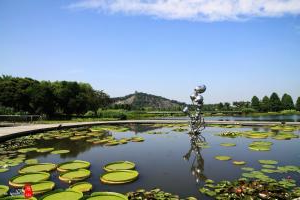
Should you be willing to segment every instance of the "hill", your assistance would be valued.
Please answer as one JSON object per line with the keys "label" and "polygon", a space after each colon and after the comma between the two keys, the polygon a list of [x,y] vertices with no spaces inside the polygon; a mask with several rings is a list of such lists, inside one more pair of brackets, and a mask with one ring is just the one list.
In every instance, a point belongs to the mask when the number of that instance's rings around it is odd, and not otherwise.
{"label": "hill", "polygon": [[143,110],[141,109],[150,110],[181,110],[186,104],[175,100],[171,100],[163,97],[145,93],[139,92],[135,92],[134,94],[130,94],[123,97],[119,97],[115,98],[112,99],[114,107],[124,108],[125,107],[137,110]]}

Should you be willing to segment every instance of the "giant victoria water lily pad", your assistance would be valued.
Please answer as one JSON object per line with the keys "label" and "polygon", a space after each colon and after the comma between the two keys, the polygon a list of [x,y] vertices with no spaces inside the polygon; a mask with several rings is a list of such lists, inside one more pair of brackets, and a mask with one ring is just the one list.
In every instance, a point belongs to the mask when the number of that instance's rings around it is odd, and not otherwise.
{"label": "giant victoria water lily pad", "polygon": [[78,182],[78,183],[71,185],[70,188],[77,191],[83,192],[87,192],[92,190],[92,186],[93,187],[91,183],[85,182]]}
{"label": "giant victoria water lily pad", "polygon": [[93,193],[92,193],[91,197],[90,197],[85,200],[128,200],[128,197],[122,194],[113,192],[95,192]]}
{"label": "giant victoria water lily pad", "polygon": [[251,143],[248,148],[253,151],[270,151],[271,147],[272,143],[273,144],[272,142],[264,141],[255,141]]}
{"label": "giant victoria water lily pad", "polygon": [[9,187],[4,185],[0,185],[0,197],[5,196],[9,190]]}
{"label": "giant victoria water lily pad", "polygon": [[55,183],[51,181],[43,181],[39,182],[31,184],[31,188],[32,188],[34,194],[39,194],[44,193],[50,191],[55,187]]}
{"label": "giant victoria water lily pad", "polygon": [[37,152],[41,153],[45,153],[50,152],[54,150],[55,149],[50,147],[48,148],[41,148],[37,149]]}
{"label": "giant victoria water lily pad", "polygon": [[69,189],[65,190],[58,190],[48,193],[39,199],[42,200],[78,200],[82,198],[83,197],[83,193],[75,190]]}
{"label": "giant victoria water lily pad", "polygon": [[222,143],[219,145],[226,147],[233,147],[237,145],[233,143],[232,143]]}
{"label": "giant victoria water lily pad", "polygon": [[89,177],[91,173],[89,170],[85,169],[80,169],[76,170],[73,170],[65,172],[59,175],[59,179],[65,182],[70,183],[76,181],[80,181],[85,179]]}
{"label": "giant victoria water lily pad", "polygon": [[104,166],[103,170],[110,172],[108,171],[121,170],[131,170],[135,168],[135,164],[131,162],[127,161],[119,161],[111,163],[110,163]]}
{"label": "giant victoria water lily pad", "polygon": [[27,183],[34,183],[47,180],[50,178],[50,174],[45,172],[39,172],[35,173],[28,173],[15,176],[10,179],[9,184],[10,185],[14,187],[22,187]]}
{"label": "giant victoria water lily pad", "polygon": [[19,173],[24,174],[24,173],[37,172],[48,172],[54,170],[56,167],[56,165],[52,163],[37,163],[39,164],[34,164],[26,165],[19,170]]}
{"label": "giant victoria water lily pad", "polygon": [[137,171],[133,170],[117,170],[115,171],[107,172],[103,174],[100,178],[100,179],[103,183],[110,184],[122,184],[131,182],[135,181],[138,178],[139,174]]}
{"label": "giant victoria water lily pad", "polygon": [[231,160],[231,157],[229,156],[215,156],[215,159],[223,161],[226,161]]}
{"label": "giant victoria water lily pad", "polygon": [[52,151],[51,154],[65,154],[70,152],[70,150],[54,150],[56,151]]}
{"label": "giant victoria water lily pad", "polygon": [[84,169],[88,169],[90,167],[90,163],[86,161],[78,160],[72,160],[74,161],[70,161],[59,164],[57,168],[58,171],[63,172],[71,170]]}
{"label": "giant victoria water lily pad", "polygon": [[259,160],[257,161],[261,164],[268,165],[274,165],[278,164],[278,161],[272,160]]}

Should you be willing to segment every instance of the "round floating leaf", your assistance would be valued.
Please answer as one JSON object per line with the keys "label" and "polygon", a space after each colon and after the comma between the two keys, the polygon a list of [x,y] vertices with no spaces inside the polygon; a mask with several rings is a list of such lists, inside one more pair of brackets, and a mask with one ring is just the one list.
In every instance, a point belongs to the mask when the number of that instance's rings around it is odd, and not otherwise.
{"label": "round floating leaf", "polygon": [[263,168],[270,169],[274,169],[277,168],[273,165],[262,165]]}
{"label": "round floating leaf", "polygon": [[38,160],[36,159],[30,159],[23,161],[27,164],[37,164],[38,162]]}
{"label": "round floating leaf", "polygon": [[257,161],[261,164],[270,165],[274,165],[278,164],[278,161],[272,160],[259,160]]}
{"label": "round floating leaf", "polygon": [[133,142],[143,142],[144,140],[144,138],[140,137],[132,137],[131,140]]}
{"label": "round floating leaf", "polygon": [[233,143],[232,143],[222,143],[219,145],[226,147],[232,147],[237,145]]}
{"label": "round floating leaf", "polygon": [[238,165],[245,165],[247,163],[244,161],[233,161],[233,164]]}
{"label": "round floating leaf", "polygon": [[6,172],[9,171],[9,168],[0,168],[0,173]]}
{"label": "round floating leaf", "polygon": [[262,139],[269,138],[267,137],[271,134],[270,133],[260,132],[246,132],[245,135],[245,137],[253,139]]}
{"label": "round floating leaf", "polygon": [[10,185],[14,187],[22,187],[27,183],[34,183],[47,180],[50,178],[50,174],[45,172],[40,172],[36,173],[28,173],[15,176],[10,179],[9,184]]}
{"label": "round floating leaf", "polygon": [[63,172],[71,170],[84,169],[88,169],[90,167],[90,163],[86,161],[79,160],[75,160],[73,161],[65,162],[58,165],[57,170]]}
{"label": "round floating leaf", "polygon": [[248,167],[242,167],[241,169],[245,171],[254,171],[254,168]]}
{"label": "round floating leaf", "polygon": [[43,196],[40,200],[78,200],[82,198],[83,196],[82,192],[77,191],[70,189],[66,189],[68,190],[57,190],[49,193]]}
{"label": "round floating leaf", "polygon": [[275,173],[279,171],[272,169],[271,169],[261,169],[262,172],[267,173]]}
{"label": "round floating leaf", "polygon": [[111,163],[110,163],[104,166],[103,170],[110,172],[108,171],[123,170],[131,170],[135,168],[135,164],[131,162],[127,161],[119,161]]}
{"label": "round floating leaf", "polygon": [[87,192],[92,190],[92,186],[93,187],[91,183],[85,182],[78,182],[78,183],[71,185],[70,188],[77,191],[83,192]]}
{"label": "round floating leaf", "polygon": [[40,163],[36,164],[26,165],[19,170],[19,173],[24,174],[24,173],[37,172],[49,172],[55,169],[56,167],[56,165],[52,163]]}
{"label": "round floating leaf", "polygon": [[0,185],[0,197],[1,197],[5,196],[8,192],[9,191],[9,187],[4,185]]}
{"label": "round floating leaf", "polygon": [[131,182],[137,179],[139,175],[139,174],[137,171],[133,170],[116,170],[118,171],[113,171],[104,173],[100,178],[100,179],[103,183],[110,184],[122,184]]}
{"label": "round floating leaf", "polygon": [[215,159],[223,161],[226,161],[231,160],[231,157],[229,156],[215,156]]}
{"label": "round floating leaf", "polygon": [[52,151],[51,154],[65,154],[70,152],[70,150],[54,150],[56,151]]}
{"label": "round floating leaf", "polygon": [[91,197],[90,197],[85,200],[109,200],[107,199],[112,200],[128,200],[128,197],[122,194],[113,192],[96,192],[92,193]]}
{"label": "round floating leaf", "polygon": [[260,141],[255,141],[251,143],[248,148],[251,150],[256,151],[269,151],[271,149],[271,145],[273,144],[272,142]]}
{"label": "round floating leaf", "polygon": [[50,191],[55,187],[55,183],[51,181],[42,181],[40,182],[39,182],[31,184],[32,189],[34,194],[39,194],[44,193]]}
{"label": "round floating leaf", "polygon": [[45,153],[50,152],[54,150],[54,148],[41,148],[36,151],[40,153]]}
{"label": "round floating leaf", "polygon": [[36,151],[38,149],[36,148],[22,148],[24,149],[19,149],[18,152],[21,153],[27,153],[32,151]]}
{"label": "round floating leaf", "polygon": [[109,141],[103,145],[107,146],[115,146],[121,144],[117,141]]}
{"label": "round floating leaf", "polygon": [[89,170],[85,169],[79,169],[77,170],[73,170],[65,172],[61,174],[60,173],[59,179],[65,182],[70,183],[76,181],[80,181],[85,179],[89,177],[91,173]]}

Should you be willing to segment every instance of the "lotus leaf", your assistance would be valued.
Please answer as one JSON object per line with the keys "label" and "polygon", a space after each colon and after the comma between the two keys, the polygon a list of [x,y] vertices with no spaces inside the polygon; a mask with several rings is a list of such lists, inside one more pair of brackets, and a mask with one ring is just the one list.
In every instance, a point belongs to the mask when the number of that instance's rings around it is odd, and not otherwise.
{"label": "lotus leaf", "polygon": [[128,200],[128,197],[122,194],[113,192],[94,192],[96,193],[92,193],[91,197],[87,198],[87,200]]}
{"label": "lotus leaf", "polygon": [[28,173],[15,176],[10,179],[9,184],[10,185],[14,187],[22,187],[27,183],[34,183],[47,180],[50,178],[50,174],[45,172],[39,172],[35,173]]}
{"label": "lotus leaf", "polygon": [[51,192],[43,196],[40,200],[78,200],[82,198],[83,196],[82,192],[77,191],[70,189],[66,189],[68,190],[59,190]]}
{"label": "lotus leaf", "polygon": [[238,165],[245,165],[247,163],[244,161],[233,161],[233,164]]}
{"label": "lotus leaf", "polygon": [[103,174],[100,178],[100,179],[103,183],[110,184],[122,184],[131,182],[137,179],[139,175],[139,174],[137,171],[133,170],[117,170],[115,171],[107,172]]}
{"label": "lotus leaf", "polygon": [[36,151],[40,153],[45,153],[50,152],[54,150],[54,148],[41,148]]}
{"label": "lotus leaf", "polygon": [[229,156],[215,156],[215,159],[223,161],[226,161],[231,160],[231,157]]}
{"label": "lotus leaf", "polygon": [[26,165],[19,170],[19,173],[23,174],[33,172],[49,172],[55,169],[56,167],[56,165],[51,163],[37,163],[39,164],[34,164]]}
{"label": "lotus leaf", "polygon": [[52,151],[51,154],[65,154],[71,152],[68,150],[54,150],[56,151]]}
{"label": "lotus leaf", "polygon": [[278,164],[278,161],[272,160],[259,160],[257,161],[261,164],[270,165],[274,165]]}
{"label": "lotus leaf", "polygon": [[9,187],[4,185],[0,185],[0,197],[5,196],[9,190]]}
{"label": "lotus leaf", "polygon": [[38,162],[38,160],[36,159],[29,159],[24,161],[26,162],[24,163],[29,164],[37,164]]}
{"label": "lotus leaf", "polygon": [[72,183],[70,182],[76,181],[80,181],[85,179],[89,177],[91,173],[89,170],[85,169],[79,169],[77,170],[73,170],[65,172],[63,172],[63,173],[59,175],[59,179],[65,182]]}
{"label": "lotus leaf", "polygon": [[78,182],[78,183],[71,185],[70,188],[77,191],[83,192],[87,192],[92,190],[92,186],[93,187],[91,183],[85,182]]}
{"label": "lotus leaf", "polygon": [[9,168],[0,168],[0,173],[6,172],[9,171]]}
{"label": "lotus leaf", "polygon": [[237,145],[233,143],[232,143],[222,143],[219,145],[226,147],[232,147]]}
{"label": "lotus leaf", "polygon": [[119,161],[111,163],[110,163],[106,165],[105,165],[103,169],[106,171],[122,170],[131,170],[135,168],[135,164],[131,162],[127,161]]}
{"label": "lotus leaf", "polygon": [[50,191],[55,187],[55,183],[51,181],[43,181],[39,182],[31,184],[31,188],[32,188],[34,194],[39,194],[44,193]]}
{"label": "lotus leaf", "polygon": [[131,140],[133,142],[143,142],[144,140],[144,138],[140,137],[132,137]]}
{"label": "lotus leaf", "polygon": [[58,165],[57,170],[63,172],[70,170],[84,169],[88,169],[90,167],[90,163],[86,161],[78,160],[72,160],[74,161],[70,161],[62,163]]}

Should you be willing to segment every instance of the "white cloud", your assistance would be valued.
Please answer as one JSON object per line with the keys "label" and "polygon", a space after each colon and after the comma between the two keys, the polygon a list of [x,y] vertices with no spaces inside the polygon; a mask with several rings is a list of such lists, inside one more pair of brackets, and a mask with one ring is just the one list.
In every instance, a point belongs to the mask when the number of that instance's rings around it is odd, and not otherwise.
{"label": "white cloud", "polygon": [[102,12],[117,13],[122,13],[132,15],[147,15],[165,19],[193,20],[198,21],[213,21],[236,20],[242,20],[254,17],[279,17],[285,15],[300,15],[300,0],[82,0],[67,6],[72,9],[94,9]]}

